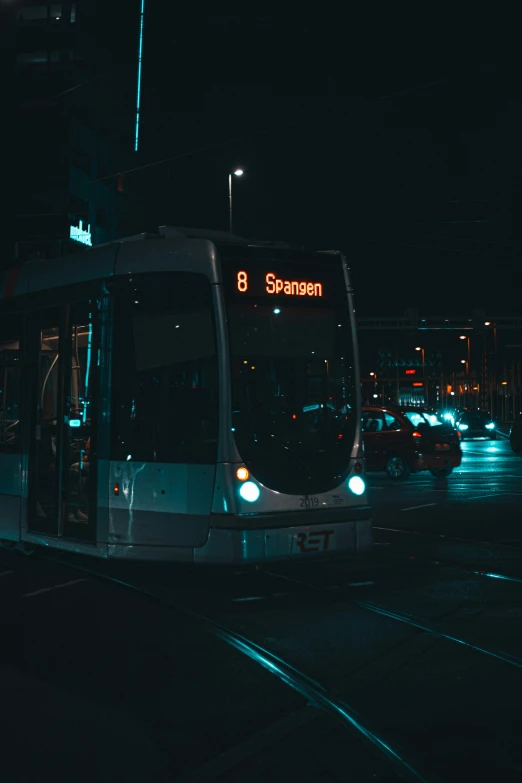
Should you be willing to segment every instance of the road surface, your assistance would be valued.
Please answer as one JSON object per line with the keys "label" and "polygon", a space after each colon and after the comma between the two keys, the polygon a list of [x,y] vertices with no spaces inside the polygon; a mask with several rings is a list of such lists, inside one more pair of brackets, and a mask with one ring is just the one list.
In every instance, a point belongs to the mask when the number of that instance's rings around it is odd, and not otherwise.
{"label": "road surface", "polygon": [[0,669],[2,705],[3,781],[37,780],[44,772],[55,780],[127,781],[220,780],[392,781],[522,780],[521,720],[519,706],[522,694],[522,461],[512,455],[507,440],[464,442],[463,466],[445,481],[421,473],[398,485],[379,474],[368,476],[370,502],[374,508],[375,550],[371,556],[326,564],[303,561],[252,571],[113,564],[40,551],[30,557],[0,550],[0,594],[3,606]]}

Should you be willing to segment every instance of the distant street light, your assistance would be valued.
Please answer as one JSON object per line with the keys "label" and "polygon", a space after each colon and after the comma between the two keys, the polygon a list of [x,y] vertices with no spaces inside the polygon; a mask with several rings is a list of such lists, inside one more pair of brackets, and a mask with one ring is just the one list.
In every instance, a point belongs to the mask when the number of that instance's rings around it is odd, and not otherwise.
{"label": "distant street light", "polygon": [[425,393],[425,404],[428,405],[428,384],[425,379],[425,350],[422,346],[418,346],[414,349],[421,352],[422,368],[422,375],[425,386],[424,385]]}
{"label": "distant street light", "polygon": [[[232,171],[229,174],[229,225],[230,233],[233,234],[233,224],[232,201]],[[243,169],[238,168],[233,172],[234,176],[241,177],[244,173]]]}

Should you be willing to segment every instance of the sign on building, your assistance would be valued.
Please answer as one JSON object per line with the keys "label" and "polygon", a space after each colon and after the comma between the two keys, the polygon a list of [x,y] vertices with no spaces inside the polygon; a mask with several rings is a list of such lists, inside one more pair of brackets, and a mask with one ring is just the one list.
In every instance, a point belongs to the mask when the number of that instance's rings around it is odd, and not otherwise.
{"label": "sign on building", "polygon": [[79,226],[70,226],[70,239],[92,247],[92,239],[90,230],[90,226],[88,223],[86,229],[83,228],[83,221],[79,219]]}

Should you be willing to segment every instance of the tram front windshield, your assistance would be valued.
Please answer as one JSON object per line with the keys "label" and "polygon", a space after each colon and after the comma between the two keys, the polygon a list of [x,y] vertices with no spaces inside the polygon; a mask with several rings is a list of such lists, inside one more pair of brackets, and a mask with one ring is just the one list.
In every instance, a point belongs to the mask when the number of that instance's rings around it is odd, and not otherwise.
{"label": "tram front windshield", "polygon": [[312,494],[327,491],[338,486],[349,466],[357,422],[353,342],[348,302],[342,267],[339,259],[327,266],[286,264],[276,272],[258,268],[251,270],[236,261],[225,276],[227,296],[232,388],[232,423],[237,448],[246,465],[260,482],[277,491],[293,494]]}

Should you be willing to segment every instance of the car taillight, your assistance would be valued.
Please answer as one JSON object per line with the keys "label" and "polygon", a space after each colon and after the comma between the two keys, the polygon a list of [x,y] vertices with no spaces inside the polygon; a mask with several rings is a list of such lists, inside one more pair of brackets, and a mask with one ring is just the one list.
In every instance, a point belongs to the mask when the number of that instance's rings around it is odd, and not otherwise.
{"label": "car taillight", "polygon": [[414,434],[413,435],[414,443],[419,444],[420,444],[422,438],[422,434],[416,431],[412,433]]}

